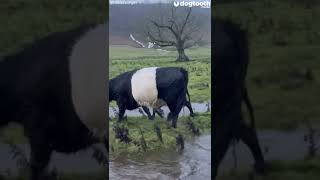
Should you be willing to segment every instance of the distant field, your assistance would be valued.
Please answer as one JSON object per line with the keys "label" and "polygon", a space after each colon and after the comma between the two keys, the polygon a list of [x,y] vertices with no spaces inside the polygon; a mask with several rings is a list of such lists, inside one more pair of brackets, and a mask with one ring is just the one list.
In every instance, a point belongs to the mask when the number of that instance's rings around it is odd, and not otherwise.
{"label": "distant field", "polygon": [[210,63],[211,55],[211,49],[207,48],[202,48],[190,49],[185,52],[191,60],[188,62],[175,62],[176,56],[177,56],[176,51],[164,52],[160,52],[154,49],[135,48],[128,46],[112,46],[109,48],[110,66],[109,73],[111,78],[112,78],[121,73],[138,68],[158,66],[159,67],[184,67],[189,73],[189,83],[188,90],[189,88],[190,97],[192,102],[205,102],[210,101],[211,97],[211,67]]}

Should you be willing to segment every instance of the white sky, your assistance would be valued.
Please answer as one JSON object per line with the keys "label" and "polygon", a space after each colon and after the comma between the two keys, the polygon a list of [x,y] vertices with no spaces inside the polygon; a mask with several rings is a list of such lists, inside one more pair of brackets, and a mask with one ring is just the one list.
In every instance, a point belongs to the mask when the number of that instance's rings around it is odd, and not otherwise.
{"label": "white sky", "polygon": [[117,2],[121,2],[134,3],[156,3],[160,2],[165,3],[170,3],[174,1],[200,1],[198,2],[205,1],[210,1],[211,3],[211,0],[109,0],[110,4],[117,4]]}

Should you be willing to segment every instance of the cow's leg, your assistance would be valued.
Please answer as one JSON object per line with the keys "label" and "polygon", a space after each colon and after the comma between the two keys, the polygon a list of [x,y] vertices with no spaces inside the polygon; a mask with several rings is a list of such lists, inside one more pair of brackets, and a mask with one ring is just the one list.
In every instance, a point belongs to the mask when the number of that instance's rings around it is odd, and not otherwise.
{"label": "cow's leg", "polygon": [[30,170],[31,168],[30,179],[33,180],[37,180],[48,179],[44,177],[46,174],[46,168],[50,160],[52,149],[49,144],[50,142],[47,129],[49,125],[48,116],[45,109],[42,109],[37,106],[31,105],[30,104],[30,108],[23,114],[24,119],[22,119],[22,123],[24,127],[24,134],[28,137],[30,145]]}
{"label": "cow's leg", "polygon": [[50,159],[52,152],[52,151],[47,143],[43,142],[32,142],[30,143],[31,147],[31,158],[30,162],[31,170],[31,180],[38,180],[47,179],[46,177],[45,179],[46,173],[46,168],[50,160]]}
{"label": "cow's leg", "polygon": [[183,101],[184,103],[183,99],[180,99],[180,101],[178,97],[178,101],[177,99],[176,103],[169,103],[168,106],[170,110],[170,113],[168,115],[168,121],[172,120],[172,127],[175,128],[176,128],[178,116],[183,106]]}
{"label": "cow's leg", "polygon": [[118,105],[119,111],[118,118],[118,122],[121,122],[124,118],[124,116],[126,109],[124,105],[119,103]]}
{"label": "cow's leg", "polygon": [[249,148],[252,153],[255,160],[255,165],[254,165],[256,172],[261,173],[263,173],[265,169],[265,162],[259,143],[257,137],[256,131],[251,127],[250,127],[244,123],[242,123],[240,127],[240,133],[239,135],[241,139]]}
{"label": "cow's leg", "polygon": [[[46,131],[41,127],[43,126],[39,126],[39,128],[34,128],[36,127],[29,128],[29,133],[28,131],[29,136],[30,148],[31,148],[30,163],[31,172],[30,176],[31,180],[37,180],[48,179],[44,177],[47,175],[46,169],[48,164],[49,163],[52,152],[52,148],[50,148],[48,141],[48,137]],[[33,121],[33,123],[37,123],[37,121]],[[31,125],[35,127],[35,124]]]}
{"label": "cow's leg", "polygon": [[[157,111],[154,107],[152,111],[152,115],[154,118],[156,114],[156,110]],[[157,112],[157,114],[158,114],[158,113]]]}
{"label": "cow's leg", "polygon": [[148,107],[144,106],[142,106],[143,109],[147,115],[149,120],[154,120],[155,116],[154,113],[152,116],[151,114]]}
{"label": "cow's leg", "polygon": [[177,114],[174,112],[169,112],[167,119],[168,121],[172,121],[172,127],[175,128],[176,128],[177,118],[178,120],[178,114]]}
{"label": "cow's leg", "polygon": [[[217,175],[218,169],[218,168],[224,157],[227,151],[231,141],[233,138],[232,134],[227,132],[222,132],[219,130],[217,130],[216,135],[213,136],[213,179],[215,179]],[[215,128],[216,129],[219,127]]]}
{"label": "cow's leg", "polygon": [[160,108],[156,109],[153,110],[154,115],[156,113],[162,118],[164,118],[164,111]]}

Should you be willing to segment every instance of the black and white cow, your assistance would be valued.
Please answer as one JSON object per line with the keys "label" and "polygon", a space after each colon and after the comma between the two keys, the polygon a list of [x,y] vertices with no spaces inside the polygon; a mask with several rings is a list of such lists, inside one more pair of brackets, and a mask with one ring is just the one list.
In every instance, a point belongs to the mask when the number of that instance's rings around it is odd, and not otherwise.
{"label": "black and white cow", "polygon": [[[172,120],[172,127],[176,128],[176,122],[179,114],[183,106],[186,105],[189,110],[191,115],[193,115],[193,111],[191,106],[190,99],[187,87],[188,83],[188,73],[185,69],[177,67],[148,67],[143,69],[129,71],[121,74],[109,81],[109,102],[115,100],[119,108],[119,120],[120,122],[123,118],[125,110],[132,110],[142,106],[145,111],[149,111],[147,107],[151,107],[158,110],[161,106],[168,105],[170,112],[167,118],[168,120]],[[186,95],[188,95],[188,100],[186,99]]]}
{"label": "black and white cow", "polygon": [[[47,179],[43,177],[53,151],[68,153],[72,153],[90,146],[101,141],[101,139],[92,133],[93,125],[107,127],[106,121],[107,115],[106,110],[106,90],[105,85],[107,81],[107,57],[108,27],[106,23],[101,25],[85,25],[72,30],[54,33],[43,38],[28,46],[21,51],[3,58],[0,63],[0,127],[4,126],[10,122],[15,122],[20,124],[24,127],[25,135],[28,137],[31,149],[31,180]],[[105,142],[106,147],[109,145]]]}
{"label": "black and white cow", "polygon": [[[212,103],[213,109],[212,117],[213,127],[213,179],[215,179],[218,172],[218,168],[232,141],[233,140],[241,140],[248,146],[252,153],[255,161],[255,170],[258,172],[263,172],[265,168],[265,162],[258,140],[254,125],[253,109],[250,102],[245,82],[249,60],[249,52],[246,31],[241,29],[239,25],[235,24],[231,21],[213,18],[212,28],[213,38],[213,48],[212,75],[213,99]],[[242,104],[244,100],[249,110],[251,121],[251,126],[247,125],[244,120],[242,114]]]}

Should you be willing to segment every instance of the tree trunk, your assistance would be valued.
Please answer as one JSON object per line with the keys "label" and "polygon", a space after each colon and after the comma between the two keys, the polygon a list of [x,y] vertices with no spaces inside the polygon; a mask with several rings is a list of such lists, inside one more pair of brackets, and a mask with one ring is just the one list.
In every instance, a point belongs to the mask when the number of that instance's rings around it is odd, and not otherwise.
{"label": "tree trunk", "polygon": [[177,48],[178,53],[178,57],[177,57],[176,61],[189,61],[189,59],[186,55],[183,48]]}

